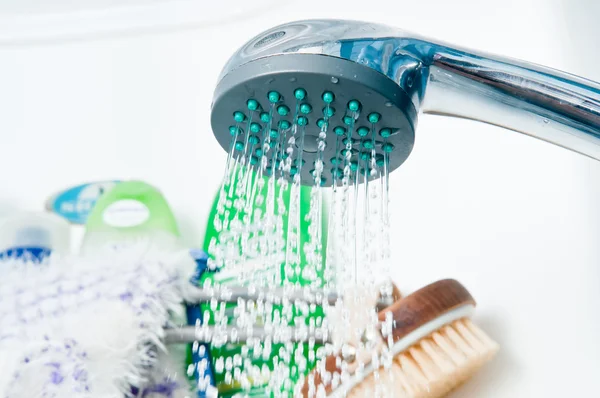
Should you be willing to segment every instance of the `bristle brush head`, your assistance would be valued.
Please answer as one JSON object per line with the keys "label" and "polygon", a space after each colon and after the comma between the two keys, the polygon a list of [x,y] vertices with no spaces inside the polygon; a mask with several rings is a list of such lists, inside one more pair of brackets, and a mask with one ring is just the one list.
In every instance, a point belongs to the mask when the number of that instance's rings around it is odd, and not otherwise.
{"label": "bristle brush head", "polygon": [[[326,397],[362,397],[374,395],[377,389],[384,383],[386,391],[393,391],[393,397],[420,398],[440,398],[466,381],[482,366],[494,356],[499,346],[468,319],[474,310],[475,303],[468,291],[455,280],[442,280],[429,285],[398,301],[379,313],[379,320],[383,321],[392,315],[392,344],[386,348],[388,342],[379,335],[372,336],[370,346],[357,347],[355,358],[369,358],[374,350],[381,354],[388,350],[394,357],[387,369],[373,365],[368,361],[360,365],[356,361],[340,366],[343,361],[340,353],[326,358],[324,372],[313,371],[305,384],[315,384],[327,393]],[[323,381],[345,374],[345,385],[337,386]],[[308,388],[303,389],[304,396],[309,398]],[[364,371],[360,373],[353,370],[361,367]]]}
{"label": "bristle brush head", "polygon": [[[224,76],[215,90],[211,119],[213,132],[222,147],[249,158],[255,156],[257,168],[264,166],[265,174],[272,173],[283,162],[289,166],[284,176],[291,179],[298,173],[303,185],[314,185],[317,160],[322,160],[321,185],[328,186],[343,176],[345,167],[371,177],[370,169],[386,165],[388,173],[400,166],[409,155],[413,147],[416,112],[408,95],[391,79],[369,67],[339,58],[310,54],[284,54],[259,58],[237,67]],[[264,155],[267,162],[259,161]]]}

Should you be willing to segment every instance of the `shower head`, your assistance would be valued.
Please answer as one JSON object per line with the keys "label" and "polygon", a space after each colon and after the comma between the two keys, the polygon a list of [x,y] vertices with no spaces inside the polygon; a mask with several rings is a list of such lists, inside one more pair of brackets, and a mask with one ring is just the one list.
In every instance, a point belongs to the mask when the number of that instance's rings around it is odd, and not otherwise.
{"label": "shower head", "polygon": [[[355,169],[369,170],[369,165],[386,163],[387,171],[393,171],[407,159],[413,147],[419,112],[461,117],[497,125],[541,139],[600,160],[600,84],[539,66],[451,47],[382,25],[353,21],[329,20],[311,20],[290,23],[273,28],[253,38],[238,50],[223,69],[214,94],[211,119],[214,134],[222,147],[248,152],[248,141],[257,145],[255,152],[245,154],[250,164],[257,164],[265,152],[279,144],[303,152],[302,164],[291,163],[290,175],[299,174],[303,183],[313,184],[313,166],[317,158],[322,160],[321,185],[330,185],[342,173],[341,162]],[[273,156],[260,162],[268,172],[286,157],[286,151],[280,151],[281,157]]]}

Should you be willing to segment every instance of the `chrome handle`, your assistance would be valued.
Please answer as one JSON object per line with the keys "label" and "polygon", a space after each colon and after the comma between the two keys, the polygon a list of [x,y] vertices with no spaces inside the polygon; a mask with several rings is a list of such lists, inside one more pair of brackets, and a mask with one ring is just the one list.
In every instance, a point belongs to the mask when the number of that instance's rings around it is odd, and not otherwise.
{"label": "chrome handle", "polygon": [[476,120],[514,130],[574,151],[600,161],[600,85],[596,83],[544,67],[501,58],[481,56],[439,46],[433,55],[429,69],[429,77],[422,107],[424,113],[439,114]]}
{"label": "chrome handle", "polygon": [[222,71],[221,78],[240,66],[258,59],[277,55],[294,54],[314,54],[346,59],[372,68],[396,82],[411,98],[412,114],[420,110],[432,114],[440,114],[476,120],[520,132],[600,160],[600,84],[533,64],[470,51],[427,39],[389,26],[357,21],[335,20],[309,20],[294,22],[275,27],[253,38],[237,51]]}

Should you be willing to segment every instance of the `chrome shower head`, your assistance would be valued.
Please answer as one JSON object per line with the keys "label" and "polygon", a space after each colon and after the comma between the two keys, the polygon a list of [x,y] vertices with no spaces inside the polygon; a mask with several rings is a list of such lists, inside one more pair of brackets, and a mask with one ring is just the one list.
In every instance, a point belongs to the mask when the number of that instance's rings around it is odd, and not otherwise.
{"label": "chrome shower head", "polygon": [[[239,150],[243,149],[243,140],[274,146],[278,140],[289,139],[300,127],[304,139],[294,142],[304,153],[303,160],[313,163],[320,143],[323,162],[322,185],[330,185],[340,171],[341,160],[357,169],[361,158],[381,162],[386,153],[388,171],[392,171],[404,162],[413,148],[419,111],[479,120],[533,136],[600,160],[600,85],[574,76],[534,65],[449,47],[386,26],[362,22],[334,20],[310,20],[290,23],[273,28],[253,38],[235,53],[223,70],[214,94],[211,121],[215,137],[225,149],[230,145],[232,135],[240,139]],[[313,183],[311,168],[293,164],[290,176],[299,171],[303,183]],[[248,154],[251,164],[257,164],[264,151],[260,147],[257,153]],[[272,158],[266,162],[267,170],[283,159]],[[340,151],[338,135],[346,141]]]}

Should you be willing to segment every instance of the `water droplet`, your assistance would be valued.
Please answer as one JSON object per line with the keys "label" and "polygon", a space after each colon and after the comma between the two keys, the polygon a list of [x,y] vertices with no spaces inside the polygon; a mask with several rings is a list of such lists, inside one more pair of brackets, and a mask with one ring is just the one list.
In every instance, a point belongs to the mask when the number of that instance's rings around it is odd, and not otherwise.
{"label": "water droplet", "polygon": [[221,373],[223,373],[224,369],[224,359],[223,357],[219,357],[216,361],[215,366],[215,371],[220,374]]}
{"label": "water droplet", "polygon": [[388,100],[385,104],[386,107],[391,107],[394,105],[389,101]]}
{"label": "water droplet", "polygon": [[335,77],[331,77],[331,82],[335,84],[337,84],[339,81],[339,79]]}
{"label": "water droplet", "polygon": [[355,361],[356,357],[356,350],[352,345],[348,344],[344,344],[342,347],[342,357],[346,362],[351,363]]}

